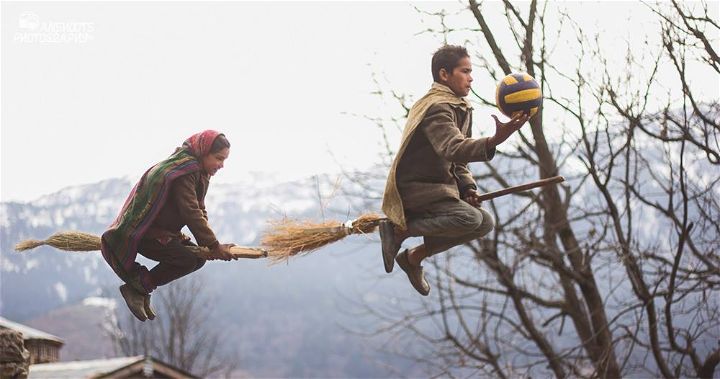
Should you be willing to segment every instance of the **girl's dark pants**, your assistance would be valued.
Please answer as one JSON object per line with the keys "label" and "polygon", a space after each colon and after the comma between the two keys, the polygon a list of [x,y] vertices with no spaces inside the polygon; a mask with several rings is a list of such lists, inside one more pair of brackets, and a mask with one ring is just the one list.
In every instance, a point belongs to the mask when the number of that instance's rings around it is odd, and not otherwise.
{"label": "girl's dark pants", "polygon": [[166,244],[161,244],[158,240],[152,239],[142,239],[138,247],[139,253],[149,259],[159,262],[156,266],[152,268],[149,272],[152,283],[155,287],[164,285],[170,282],[193,272],[201,268],[206,263],[205,259],[199,258],[191,252],[188,246],[196,246],[191,242],[183,243],[182,240],[173,238]]}

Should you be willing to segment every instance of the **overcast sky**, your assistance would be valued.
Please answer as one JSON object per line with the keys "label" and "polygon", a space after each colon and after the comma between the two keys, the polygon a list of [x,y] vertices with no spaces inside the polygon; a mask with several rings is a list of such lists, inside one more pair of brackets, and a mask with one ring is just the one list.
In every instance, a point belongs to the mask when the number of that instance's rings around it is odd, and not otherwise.
{"label": "overcast sky", "polygon": [[[439,43],[431,36],[414,36],[423,28],[419,14],[407,3],[378,4],[364,3],[219,3],[207,4],[185,3],[73,3],[67,4],[3,3],[2,24],[2,200],[29,200],[64,187],[125,175],[139,176],[147,167],[170,154],[189,134],[210,128],[225,132],[232,144],[231,157],[214,181],[238,181],[251,172],[276,172],[291,178],[338,169],[338,161],[346,168],[362,168],[377,160],[380,133],[371,123],[352,114],[375,116],[382,111],[382,101],[373,94],[372,72],[385,73],[420,95],[430,85],[428,59]],[[35,41],[29,32],[38,32],[45,23],[61,24],[63,42]]]}
{"label": "overcast sky", "polygon": [[[391,116],[398,105],[374,96],[373,72],[379,74],[401,92],[418,98],[430,87],[429,59],[442,40],[433,34],[422,32],[437,19],[417,12],[412,4],[426,10],[445,8],[456,10],[462,6],[459,2],[380,3],[358,2],[324,3],[191,3],[187,2],[133,3],[49,3],[2,3],[2,72],[0,201],[28,201],[61,188],[121,176],[137,177],[151,165],[169,155],[188,135],[210,128],[225,132],[232,144],[230,159],[213,181],[232,182],[246,178],[250,172],[274,173],[290,179],[345,168],[365,168],[378,161],[381,133],[370,121],[356,115]],[[578,15],[627,36],[644,27],[641,21],[629,22],[628,8],[585,5]],[[489,135],[493,124],[484,120],[495,110],[483,108],[483,118],[475,117],[474,134]],[[494,97],[494,83],[475,82],[474,89],[485,97]],[[625,6],[638,6],[637,2],[624,2]]]}

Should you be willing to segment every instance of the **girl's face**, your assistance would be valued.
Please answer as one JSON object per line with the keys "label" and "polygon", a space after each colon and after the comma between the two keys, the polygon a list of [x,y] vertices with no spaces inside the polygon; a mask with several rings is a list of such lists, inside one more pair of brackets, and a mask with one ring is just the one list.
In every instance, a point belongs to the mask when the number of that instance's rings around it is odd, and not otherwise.
{"label": "girl's face", "polygon": [[225,148],[217,152],[212,153],[202,158],[201,165],[202,163],[203,170],[211,176],[215,175],[218,170],[224,167],[224,161],[228,158],[229,154],[229,148]]}

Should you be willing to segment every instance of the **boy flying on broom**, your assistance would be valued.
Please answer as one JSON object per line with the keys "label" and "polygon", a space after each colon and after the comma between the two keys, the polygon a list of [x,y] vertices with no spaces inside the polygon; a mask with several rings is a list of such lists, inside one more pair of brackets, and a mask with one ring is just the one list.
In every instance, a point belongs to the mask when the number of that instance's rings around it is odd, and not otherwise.
{"label": "boy flying on broom", "polygon": [[[213,130],[206,130],[190,137],[168,158],[150,168],[132,190],[117,218],[101,238],[101,250],[104,258],[115,272],[126,283],[120,286],[120,291],[133,315],[141,321],[155,318],[155,313],[150,305],[150,293],[158,286],[164,285],[201,268],[206,261],[192,253],[188,246],[195,246],[180,231],[186,224],[200,245],[209,248],[211,252],[209,259],[236,260],[230,250],[233,244],[220,244],[208,224],[204,201],[211,177],[224,166],[224,161],[228,157],[230,145],[225,136]],[[159,263],[150,270],[134,261],[138,253]]]}
{"label": "boy flying on broom", "polygon": [[[495,117],[496,131],[492,137],[471,139],[472,107],[464,98],[470,92],[472,66],[465,47],[445,45],[434,53],[431,65],[434,83],[428,93],[411,108],[404,130],[400,147],[389,172],[382,208],[388,219],[381,221],[379,226],[382,245],[382,256],[386,272],[391,273],[395,260],[408,276],[411,284],[421,295],[428,296],[430,289],[421,265],[425,258],[486,235],[495,227],[492,215],[480,206],[476,184],[467,166],[467,162],[490,161],[495,153],[495,148],[521,127],[530,117],[522,113],[504,124]],[[422,236],[425,243],[398,254],[402,241],[411,236]]]}

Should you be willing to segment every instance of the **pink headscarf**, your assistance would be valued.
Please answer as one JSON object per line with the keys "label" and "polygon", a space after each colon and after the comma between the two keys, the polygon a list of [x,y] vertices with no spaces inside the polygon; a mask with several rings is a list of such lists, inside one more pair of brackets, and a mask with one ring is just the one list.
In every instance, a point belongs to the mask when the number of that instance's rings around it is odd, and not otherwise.
{"label": "pink headscarf", "polygon": [[213,130],[205,130],[205,131],[197,133],[188,138],[183,144],[183,147],[187,148],[196,158],[201,158],[209,154],[213,143],[216,137],[221,134],[217,131]]}

